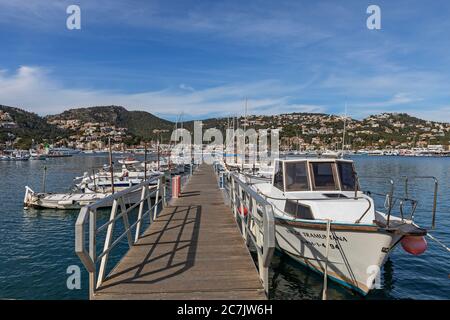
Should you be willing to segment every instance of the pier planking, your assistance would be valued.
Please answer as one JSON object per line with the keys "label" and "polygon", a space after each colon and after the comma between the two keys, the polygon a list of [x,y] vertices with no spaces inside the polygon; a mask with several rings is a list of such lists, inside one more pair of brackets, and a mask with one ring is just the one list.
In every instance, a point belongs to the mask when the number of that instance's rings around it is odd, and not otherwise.
{"label": "pier planking", "polygon": [[223,197],[211,166],[203,164],[193,175],[183,190],[181,197],[173,200],[159,215],[109,275],[95,294],[94,299],[245,299],[266,299],[262,283],[260,281],[256,267],[235,222],[231,209],[224,204]]}

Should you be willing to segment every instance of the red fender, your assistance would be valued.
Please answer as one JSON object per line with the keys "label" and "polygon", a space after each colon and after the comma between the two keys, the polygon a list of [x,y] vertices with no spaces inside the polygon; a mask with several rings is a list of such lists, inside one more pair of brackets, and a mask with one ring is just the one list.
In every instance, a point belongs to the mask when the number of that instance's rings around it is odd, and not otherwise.
{"label": "red fender", "polygon": [[401,244],[404,250],[409,253],[415,255],[419,255],[425,252],[427,248],[427,242],[424,236],[406,236],[401,240]]}
{"label": "red fender", "polygon": [[248,212],[248,209],[245,207],[243,207],[243,214],[241,211],[241,206],[238,206],[238,210],[239,214],[243,215],[244,217],[247,216]]}

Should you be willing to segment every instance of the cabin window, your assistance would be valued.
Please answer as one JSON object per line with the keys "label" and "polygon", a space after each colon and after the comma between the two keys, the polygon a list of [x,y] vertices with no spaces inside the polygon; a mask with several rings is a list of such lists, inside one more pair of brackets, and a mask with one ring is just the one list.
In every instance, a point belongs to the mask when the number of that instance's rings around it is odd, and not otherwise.
{"label": "cabin window", "polygon": [[301,219],[314,219],[314,217],[311,211],[310,207],[301,204],[291,200],[287,200],[286,202],[284,211],[289,214],[290,214],[296,218]]}
{"label": "cabin window", "polygon": [[333,170],[334,165],[330,162],[314,162],[316,163],[311,163],[311,167],[313,175],[313,185],[315,190],[337,190],[339,189],[337,185]]}
{"label": "cabin window", "polygon": [[285,162],[286,178],[286,191],[309,191],[308,177],[307,172],[306,162]]}
{"label": "cabin window", "polygon": [[282,166],[280,162],[276,162],[275,169],[274,182],[274,186],[283,191],[284,191],[283,174],[282,170]]}
{"label": "cabin window", "polygon": [[355,188],[355,182],[356,178],[354,173],[353,164],[348,162],[339,162],[337,163],[339,176],[341,182],[342,190],[347,191],[356,189]]}

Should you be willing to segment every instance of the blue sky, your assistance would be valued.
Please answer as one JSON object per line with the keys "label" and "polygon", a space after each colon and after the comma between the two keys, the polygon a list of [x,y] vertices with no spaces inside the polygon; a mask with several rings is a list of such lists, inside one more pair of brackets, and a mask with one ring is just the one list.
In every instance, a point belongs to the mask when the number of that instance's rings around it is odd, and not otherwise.
{"label": "blue sky", "polygon": [[[16,106],[44,115],[60,112],[68,108],[111,104],[122,105],[131,110],[145,110],[172,120],[182,111],[185,119],[198,119],[214,116],[243,114],[244,99],[248,98],[249,114],[273,114],[287,112],[322,112],[342,114],[347,101],[349,115],[358,118],[381,112],[406,112],[427,119],[450,122],[450,4],[447,0],[341,1],[109,1],[0,0],[0,104]],[[81,30],[67,30],[66,25],[66,9],[71,3],[81,6]],[[371,3],[381,7],[382,30],[368,30],[366,26],[367,8]]]}

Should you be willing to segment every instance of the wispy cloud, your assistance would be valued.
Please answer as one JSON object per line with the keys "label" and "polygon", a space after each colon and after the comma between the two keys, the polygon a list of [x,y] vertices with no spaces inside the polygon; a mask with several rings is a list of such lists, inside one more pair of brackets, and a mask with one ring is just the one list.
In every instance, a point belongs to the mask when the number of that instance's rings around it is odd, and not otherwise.
{"label": "wispy cloud", "polygon": [[238,84],[214,87],[200,90],[195,90],[184,84],[179,88],[169,88],[157,91],[149,91],[137,93],[124,93],[115,91],[78,88],[67,88],[51,78],[51,73],[46,69],[30,66],[23,66],[13,73],[9,73],[4,70],[0,72],[0,100],[2,104],[17,106],[41,114],[59,113],[68,108],[98,105],[122,105],[131,110],[143,110],[170,117],[183,111],[188,118],[201,118],[212,114],[225,116],[227,115],[242,114],[244,109],[244,97],[248,97],[248,112],[256,114],[264,113],[297,112],[322,112],[326,110],[321,106],[294,103],[288,94],[297,87],[284,86],[277,81],[269,80],[246,84]]}
{"label": "wispy cloud", "polygon": [[[0,0],[0,42],[4,47],[0,52],[1,67],[9,70],[0,72],[0,103],[21,106],[42,114],[58,112],[65,108],[101,104],[121,104],[129,108],[143,109],[169,117],[182,111],[196,117],[242,113],[245,97],[249,98],[249,113],[274,113],[299,111],[341,113],[347,101],[350,115],[361,118],[373,113],[398,111],[418,114],[427,119],[449,118],[447,106],[450,99],[450,44],[446,32],[450,23],[445,14],[450,8],[448,1],[442,0],[430,3],[417,0],[379,1],[382,11],[382,31],[369,31],[365,24],[367,3],[358,0],[340,1],[274,1],[267,0],[243,1],[140,1],[78,0],[82,10],[82,31],[70,32],[65,29],[66,9],[72,0],[30,0],[16,1]],[[27,65],[14,71],[19,65]]]}
{"label": "wispy cloud", "polygon": [[371,102],[353,103],[353,106],[361,109],[365,108],[369,108],[372,110],[383,110],[387,107],[406,105],[410,105],[423,100],[422,98],[414,97],[410,94],[406,93],[395,93],[391,98],[384,100],[375,101]]}

